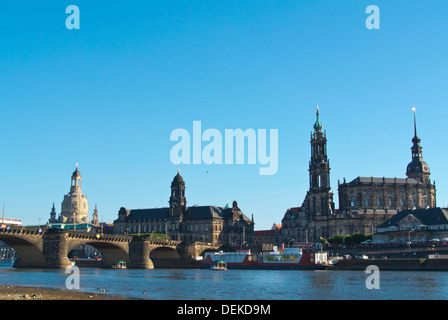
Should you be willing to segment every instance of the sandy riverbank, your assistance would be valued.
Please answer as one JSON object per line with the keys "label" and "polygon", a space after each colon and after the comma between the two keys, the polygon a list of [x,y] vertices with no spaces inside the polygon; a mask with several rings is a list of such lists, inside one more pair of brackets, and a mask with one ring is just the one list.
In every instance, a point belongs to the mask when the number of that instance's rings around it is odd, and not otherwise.
{"label": "sandy riverbank", "polygon": [[126,298],[109,295],[106,293],[88,293],[74,290],[52,289],[33,287],[29,287],[6,285],[0,285],[0,300],[126,300]]}

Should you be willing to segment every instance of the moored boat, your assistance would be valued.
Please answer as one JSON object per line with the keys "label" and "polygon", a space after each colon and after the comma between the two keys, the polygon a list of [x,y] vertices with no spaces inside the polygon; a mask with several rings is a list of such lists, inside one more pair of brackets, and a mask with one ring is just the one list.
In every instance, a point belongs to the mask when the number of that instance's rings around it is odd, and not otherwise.
{"label": "moored boat", "polygon": [[326,269],[330,266],[327,261],[327,253],[319,251],[320,252],[298,248],[287,248],[281,252],[276,250],[275,251],[261,254],[254,254],[249,250],[242,250],[234,252],[207,252],[203,260],[204,267],[211,267],[214,261],[223,260],[226,264],[228,269],[262,269],[267,270],[271,269],[276,270],[321,270]]}
{"label": "moored boat", "polygon": [[121,260],[117,261],[114,261],[112,265],[112,269],[127,269],[126,262]]}
{"label": "moored boat", "polygon": [[227,263],[225,261],[221,260],[215,260],[217,261],[213,261],[210,267],[211,271],[212,270],[224,271],[227,270]]}

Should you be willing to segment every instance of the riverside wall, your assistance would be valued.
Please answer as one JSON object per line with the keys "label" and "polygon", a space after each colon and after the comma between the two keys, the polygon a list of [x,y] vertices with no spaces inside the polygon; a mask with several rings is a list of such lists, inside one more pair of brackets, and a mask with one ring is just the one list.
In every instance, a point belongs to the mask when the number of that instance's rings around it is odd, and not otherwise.
{"label": "riverside wall", "polygon": [[448,259],[444,259],[436,258],[432,259],[426,258],[416,259],[408,258],[410,259],[403,258],[405,259],[373,259],[361,260],[357,259],[341,260],[335,264],[333,269],[338,270],[366,270],[367,266],[373,265],[377,266],[380,270],[401,271],[448,271]]}

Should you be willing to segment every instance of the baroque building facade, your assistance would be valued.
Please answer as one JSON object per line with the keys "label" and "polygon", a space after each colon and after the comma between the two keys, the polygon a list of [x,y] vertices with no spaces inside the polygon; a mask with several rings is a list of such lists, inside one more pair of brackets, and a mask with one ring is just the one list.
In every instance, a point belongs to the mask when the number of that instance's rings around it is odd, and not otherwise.
{"label": "baroque building facade", "polygon": [[228,203],[225,207],[213,206],[195,206],[187,207],[185,191],[185,182],[178,171],[171,184],[171,194],[169,200],[169,206],[164,208],[134,209],[128,209],[121,207],[118,213],[118,217],[114,222],[114,233],[119,234],[132,234],[139,235],[156,233],[164,235],[169,239],[189,242],[198,241],[206,242],[217,244],[237,246],[242,245],[251,245],[254,240],[254,225],[253,216],[250,220],[240,209],[236,201],[234,201],[231,207]]}
{"label": "baroque building facade", "polygon": [[344,180],[342,184],[338,181],[339,210],[335,210],[335,206],[333,202],[333,193],[330,186],[330,168],[327,156],[326,133],[322,133],[323,126],[319,118],[319,108],[317,108],[316,121],[314,125],[314,131],[311,135],[311,159],[309,165],[310,187],[301,206],[288,209],[285,214],[282,221],[283,241],[288,243],[292,238],[296,242],[315,242],[323,238],[329,238],[339,235],[349,235],[354,233],[369,234],[374,233],[377,226],[383,223],[401,210],[417,208],[432,208],[436,206],[436,188],[429,178],[430,173],[429,166],[423,161],[422,148],[417,133],[416,119],[414,114],[414,136],[412,140],[412,161],[408,164],[406,172],[407,178],[398,178],[358,177],[348,183]]}

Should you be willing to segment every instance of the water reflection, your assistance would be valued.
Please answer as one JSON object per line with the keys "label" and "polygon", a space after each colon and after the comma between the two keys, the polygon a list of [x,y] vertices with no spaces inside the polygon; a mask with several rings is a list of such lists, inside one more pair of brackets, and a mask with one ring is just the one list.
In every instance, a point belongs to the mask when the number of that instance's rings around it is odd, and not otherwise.
{"label": "water reflection", "polygon": [[[120,270],[112,270],[81,268],[81,291],[96,292],[100,289],[105,290],[111,294],[125,296],[131,298],[162,299],[197,299],[242,300],[254,299],[281,300],[317,299],[321,300],[334,299],[381,299],[385,300],[394,299],[448,299],[448,273],[442,272],[404,272],[382,271],[380,275],[380,290],[370,290],[366,288],[366,280],[369,275],[361,271],[287,271],[245,270],[229,270],[222,272],[218,272],[205,269],[171,269],[137,270],[130,269]],[[10,269],[0,268],[0,283],[4,284],[61,288],[65,288],[65,282],[68,275],[62,270],[30,269]]]}

